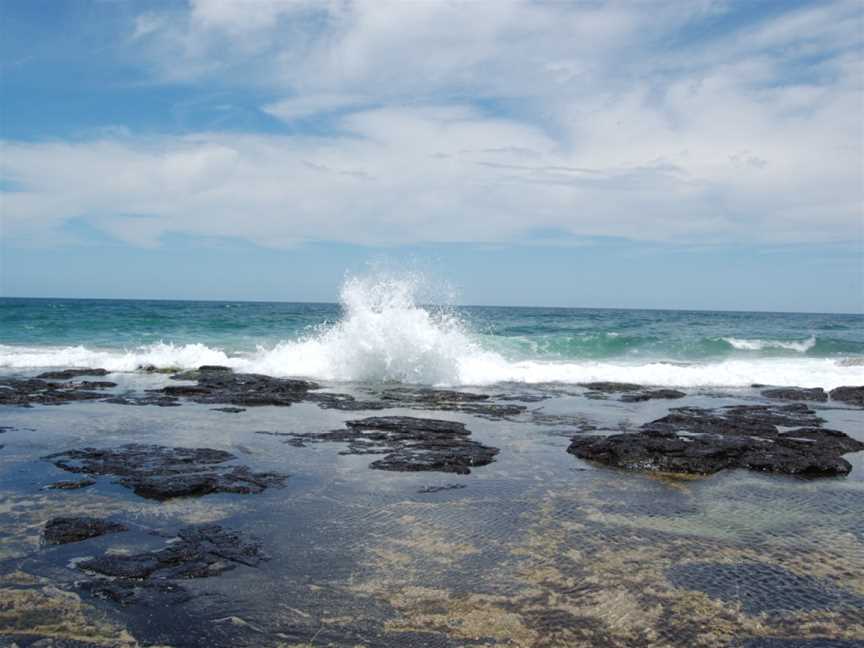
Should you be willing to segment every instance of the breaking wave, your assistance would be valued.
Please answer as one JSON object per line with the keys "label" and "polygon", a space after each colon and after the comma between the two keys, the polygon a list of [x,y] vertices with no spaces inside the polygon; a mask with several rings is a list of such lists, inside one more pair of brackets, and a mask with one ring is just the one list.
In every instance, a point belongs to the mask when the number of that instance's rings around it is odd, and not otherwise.
{"label": "breaking wave", "polygon": [[816,346],[817,342],[815,335],[803,341],[793,341],[750,339],[739,339],[732,337],[722,339],[735,349],[747,351],[760,351],[768,349],[782,349],[804,353],[812,349]]}
{"label": "breaking wave", "polygon": [[[328,381],[389,382],[442,385],[485,385],[502,382],[536,383],[576,383],[594,381],[620,381],[662,386],[746,387],[754,383],[830,388],[864,382],[861,365],[843,358],[813,357],[805,354],[816,344],[815,338],[799,341],[723,338],[734,355],[688,362],[675,362],[619,354],[628,347],[653,340],[609,334],[567,342],[564,346],[514,350],[495,344],[494,336],[478,335],[453,309],[424,307],[417,298],[422,282],[418,277],[352,278],[346,281],[341,291],[342,315],[337,322],[311,330],[304,337],[244,352],[218,348],[201,343],[175,344],[162,342],[129,349],[97,349],[84,346],[45,347],[0,345],[0,367],[22,370],[59,367],[102,367],[115,372],[132,372],[148,366],[163,369],[187,369],[206,364],[231,366],[234,370],[280,376],[299,376]],[[790,352],[775,358],[749,352],[775,348]],[[604,354],[590,355],[584,347],[589,344],[600,344]]]}

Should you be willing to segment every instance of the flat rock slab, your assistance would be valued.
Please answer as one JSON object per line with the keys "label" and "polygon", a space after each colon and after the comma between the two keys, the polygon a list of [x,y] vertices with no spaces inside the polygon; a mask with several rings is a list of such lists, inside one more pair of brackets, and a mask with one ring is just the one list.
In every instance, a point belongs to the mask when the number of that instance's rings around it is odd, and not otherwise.
{"label": "flat rock slab", "polygon": [[75,490],[91,486],[96,484],[96,480],[87,478],[79,480],[67,480],[59,481],[48,484],[45,488],[52,490]]}
{"label": "flat rock slab", "polygon": [[265,433],[288,437],[288,443],[301,446],[311,442],[346,442],[349,448],[342,454],[371,454],[384,456],[369,464],[372,469],[409,472],[422,471],[434,471],[469,475],[471,468],[490,464],[500,450],[469,439],[470,433],[463,423],[450,421],[402,416],[383,416],[346,421],[346,429],[322,433]]}
{"label": "flat rock slab", "polygon": [[859,406],[864,407],[864,386],[844,386],[833,389],[830,392],[831,399],[842,402]]}
{"label": "flat rock slab", "polygon": [[86,583],[80,587],[92,594],[122,604],[167,605],[185,602],[189,597],[188,592],[174,581],[192,578],[213,577],[241,565],[256,567],[270,557],[262,551],[260,543],[255,539],[217,525],[186,527],[163,549],[135,554],[109,554],[77,563],[77,568],[85,572],[111,578],[109,581],[97,580]]}
{"label": "flat rock slab", "polygon": [[183,397],[199,403],[212,404],[223,404],[239,406],[263,406],[267,405],[286,406],[303,401],[309,391],[320,388],[319,384],[309,381],[278,378],[257,374],[235,373],[226,367],[212,366],[202,366],[196,371],[177,374],[171,377],[180,380],[193,379],[197,381],[197,385],[173,385],[154,391],[170,397]]}
{"label": "flat rock slab", "polygon": [[222,464],[237,458],[232,454],[222,450],[203,448],[180,448],[140,444],[129,444],[118,447],[105,449],[88,448],[58,453],[44,457],[62,470],[92,475],[113,475],[119,477],[118,483],[130,488],[138,495],[152,499],[163,500],[181,496],[203,495],[211,493],[259,493],[271,486],[283,486],[287,476],[274,473],[255,473],[245,466],[227,466]]}
{"label": "flat rock slab", "polygon": [[[821,420],[804,404],[768,406],[745,405],[724,407],[712,410],[694,407],[674,408],[668,415],[643,425],[640,432],[602,436],[580,436],[572,439],[568,452],[580,458],[624,469],[683,473],[708,474],[729,468],[738,468],[805,476],[828,476],[848,474],[852,467],[841,455],[864,449],[864,444],[840,431],[820,428]],[[781,432],[778,427],[801,427]]]}
{"label": "flat rock slab", "polygon": [[631,470],[697,474],[710,474],[725,469],[738,468],[811,477],[844,475],[849,473],[851,466],[841,455],[851,446],[864,450],[864,445],[840,432],[835,433],[843,436],[842,441],[801,439],[778,436],[774,439],[715,434],[681,434],[669,431],[645,431],[607,436],[580,436],[572,439],[567,451],[580,458],[610,466]]}
{"label": "flat rock slab", "polygon": [[640,402],[659,399],[677,399],[685,397],[687,393],[673,389],[653,389],[634,383],[606,382],[581,383],[580,386],[587,388],[586,397],[597,400],[607,399],[609,395],[619,395],[619,399],[623,402]]}
{"label": "flat rock slab", "polygon": [[668,415],[642,426],[642,430],[665,431],[686,431],[704,433],[743,435],[770,436],[777,433],[777,426],[793,427],[810,426],[818,426],[824,421],[816,413],[804,404],[795,403],[784,405],[739,405],[713,409],[690,407],[673,408]]}
{"label": "flat rock slab", "polygon": [[777,388],[762,391],[762,395],[767,398],[783,400],[804,401],[812,401],[825,402],[828,398],[828,394],[821,388],[806,388],[790,387],[788,388]]}
{"label": "flat rock slab", "polygon": [[47,522],[43,531],[44,543],[56,545],[77,542],[107,534],[127,531],[128,527],[123,524],[92,517],[56,517]]}
{"label": "flat rock slab", "polygon": [[100,368],[71,368],[63,370],[45,372],[36,376],[37,379],[54,380],[68,380],[79,377],[86,376],[105,376],[109,373],[106,369]]}
{"label": "flat rock slab", "polygon": [[486,394],[424,388],[403,387],[390,389],[372,395],[374,399],[357,399],[351,395],[323,392],[307,394],[306,400],[317,403],[321,408],[348,411],[377,410],[392,408],[401,408],[421,410],[461,412],[495,420],[519,415],[526,411],[527,407],[510,403],[499,403],[489,402],[491,396]]}
{"label": "flat rock slab", "polygon": [[51,382],[37,378],[24,379],[12,378],[0,378],[0,405],[15,405],[29,407],[35,404],[54,405],[77,401],[104,399],[105,394],[55,382]]}

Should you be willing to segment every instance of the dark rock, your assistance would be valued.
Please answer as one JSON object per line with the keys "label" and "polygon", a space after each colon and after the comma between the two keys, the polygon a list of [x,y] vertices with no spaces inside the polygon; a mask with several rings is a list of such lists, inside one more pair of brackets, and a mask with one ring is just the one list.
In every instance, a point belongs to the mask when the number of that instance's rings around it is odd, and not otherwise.
{"label": "dark rock", "polygon": [[782,400],[815,401],[823,402],[827,400],[827,393],[821,388],[803,388],[792,387],[788,388],[779,388],[762,391],[762,395],[767,398]]}
{"label": "dark rock", "polygon": [[632,392],[639,391],[643,389],[641,385],[629,383],[611,382],[593,382],[589,383],[583,383],[579,385],[592,391],[606,393],[613,393]]}
{"label": "dark rock", "polygon": [[92,369],[84,368],[71,368],[66,370],[45,372],[36,376],[37,379],[66,380],[83,376],[104,376],[110,373],[106,370],[101,368]]}
{"label": "dark rock", "polygon": [[28,407],[34,404],[57,405],[69,402],[100,399],[104,398],[104,394],[95,392],[78,389],[72,386],[47,381],[40,379],[30,379],[0,378],[0,405],[15,405]]}
{"label": "dark rock", "polygon": [[[241,406],[257,406],[270,405],[287,406],[304,400],[310,390],[318,389],[319,385],[309,381],[277,378],[256,374],[236,374],[229,370],[199,369],[195,375],[197,379],[197,386],[170,386],[154,391],[170,396],[182,396],[199,403],[212,404],[225,404]],[[183,378],[190,374],[177,374]]]}
{"label": "dark rock", "polygon": [[695,407],[672,408],[668,415],[642,426],[642,430],[667,431],[687,430],[691,432],[723,434],[764,436],[776,434],[778,425],[787,427],[818,426],[824,421],[805,405],[796,403],[785,405],[742,405],[730,406],[714,410]]}
{"label": "dark rock", "polygon": [[115,404],[135,406],[147,406],[152,405],[162,407],[176,407],[181,405],[178,398],[173,396],[159,395],[148,395],[144,396],[128,395],[105,398],[103,402]]}
{"label": "dark rock", "polygon": [[424,487],[417,491],[419,495],[420,494],[428,494],[454,490],[463,489],[467,487],[463,484],[447,484],[445,485]]}
{"label": "dark rock", "polygon": [[255,567],[269,558],[262,550],[258,541],[217,525],[206,525],[181,529],[171,543],[162,549],[130,555],[110,554],[80,562],[77,567],[83,571],[112,578],[111,582],[100,580],[83,584],[82,588],[96,596],[100,596],[124,605],[138,604],[161,605],[184,602],[190,598],[185,589],[172,581],[176,580],[216,576],[239,565]]}
{"label": "dark rock", "polygon": [[257,540],[244,538],[240,533],[225,529],[216,524],[198,527],[189,527],[179,530],[177,538],[163,549],[137,554],[109,554],[77,563],[79,569],[110,577],[144,579],[154,578],[167,579],[199,578],[217,575],[234,568],[235,564],[255,566],[268,559]]}
{"label": "dark rock", "polygon": [[[852,467],[841,455],[864,449],[864,444],[839,431],[819,428],[821,420],[804,404],[763,406],[745,405],[725,407],[713,410],[693,407],[673,408],[668,415],[643,425],[640,432],[603,436],[574,437],[567,451],[581,458],[624,469],[706,474],[729,468],[737,468],[806,476],[846,475]],[[778,426],[799,428],[780,433]]]}
{"label": "dark rock", "polygon": [[362,411],[379,410],[388,408],[397,407],[393,403],[369,400],[358,400],[353,396],[346,394],[324,392],[308,393],[305,400],[316,403],[321,409],[334,409],[344,411]]}
{"label": "dark rock", "polygon": [[222,407],[220,408],[212,408],[213,411],[217,411],[225,413],[240,413],[246,411],[245,408],[233,407]]}
{"label": "dark rock", "polygon": [[832,400],[834,400],[864,407],[864,386],[844,386],[833,389],[829,392]]}
{"label": "dark rock", "polygon": [[247,466],[227,466],[221,465],[237,457],[225,451],[212,449],[173,448],[155,445],[129,444],[123,446],[107,449],[88,448],[58,453],[44,457],[60,468],[71,472],[95,475],[114,475],[121,478],[117,481],[143,497],[160,500],[181,496],[202,495],[221,492],[245,494],[260,493],[268,487],[283,485],[288,476],[271,473],[253,473]]}
{"label": "dark rock", "polygon": [[80,589],[95,597],[111,601],[125,607],[136,605],[147,607],[170,607],[183,604],[192,599],[192,595],[182,586],[172,581],[164,580],[113,579],[107,580],[85,581],[79,585]]}
{"label": "dark rock", "polygon": [[77,383],[73,383],[68,386],[72,388],[88,390],[89,389],[106,389],[116,387],[117,383],[109,381],[82,381]]}
{"label": "dark rock", "polygon": [[841,432],[817,429],[805,429],[762,438],[751,436],[703,433],[693,435],[653,430],[607,436],[586,436],[573,438],[567,451],[580,458],[623,469],[683,473],[708,474],[729,468],[738,468],[812,477],[848,474],[852,467],[841,455],[847,452],[864,449],[864,445]]}
{"label": "dark rock", "polygon": [[844,454],[864,450],[864,443],[853,438],[841,431],[822,428],[800,428],[794,430],[783,432],[778,435],[777,442],[787,447],[800,447],[804,449],[815,446],[832,450]]}
{"label": "dark rock", "polygon": [[656,399],[679,399],[685,397],[687,393],[672,389],[657,389],[638,392],[629,392],[622,394],[620,400],[624,402],[639,402]]}
{"label": "dark rock", "polygon": [[392,407],[439,411],[449,411],[465,413],[496,420],[521,414],[526,411],[527,407],[520,405],[490,403],[490,395],[465,392],[425,388],[403,387],[383,391],[380,395],[381,399]]}
{"label": "dark rock", "polygon": [[91,517],[56,517],[47,522],[43,531],[43,538],[46,544],[64,544],[76,542],[111,533],[127,531],[128,527],[122,524]]}
{"label": "dark rock", "polygon": [[468,402],[484,401],[489,399],[489,395],[455,391],[451,390],[442,390],[426,388],[403,387],[386,390],[380,396],[385,400],[389,400],[401,402],[430,403],[445,403]]}
{"label": "dark rock", "polygon": [[58,481],[46,486],[47,489],[58,490],[71,490],[84,488],[95,484],[97,480],[86,478],[80,480]]}
{"label": "dark rock", "polygon": [[349,448],[342,454],[372,454],[385,456],[369,464],[372,469],[395,471],[435,471],[462,474],[469,474],[470,468],[490,464],[499,450],[468,439],[471,433],[463,424],[458,422],[402,416],[374,417],[345,422],[348,429],[316,434],[259,432],[265,434],[288,437],[288,442],[297,445],[319,442],[346,442]]}

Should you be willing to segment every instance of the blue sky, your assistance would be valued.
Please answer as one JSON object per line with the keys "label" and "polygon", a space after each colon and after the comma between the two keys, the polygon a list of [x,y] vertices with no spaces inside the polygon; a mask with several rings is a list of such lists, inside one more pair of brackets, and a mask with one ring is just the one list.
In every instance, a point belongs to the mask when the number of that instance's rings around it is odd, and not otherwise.
{"label": "blue sky", "polygon": [[864,135],[862,131],[864,14],[859,2],[644,2],[217,0],[147,2],[120,0],[1,0],[0,295],[17,296],[140,297],[333,301],[346,271],[361,272],[372,259],[423,266],[459,289],[464,303],[864,312]]}

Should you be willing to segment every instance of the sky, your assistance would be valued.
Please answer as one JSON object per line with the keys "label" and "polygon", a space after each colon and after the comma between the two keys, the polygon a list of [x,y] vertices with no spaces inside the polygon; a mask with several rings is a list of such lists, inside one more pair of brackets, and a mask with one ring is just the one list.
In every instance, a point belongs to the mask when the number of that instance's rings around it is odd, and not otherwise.
{"label": "sky", "polygon": [[458,289],[458,302],[473,304],[864,312],[864,7],[855,1],[633,0],[628,2],[512,0],[159,0],[0,0],[0,296],[334,301],[346,273],[362,273],[371,261],[423,269]]}

